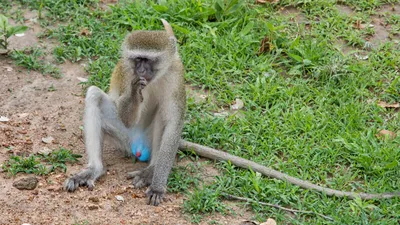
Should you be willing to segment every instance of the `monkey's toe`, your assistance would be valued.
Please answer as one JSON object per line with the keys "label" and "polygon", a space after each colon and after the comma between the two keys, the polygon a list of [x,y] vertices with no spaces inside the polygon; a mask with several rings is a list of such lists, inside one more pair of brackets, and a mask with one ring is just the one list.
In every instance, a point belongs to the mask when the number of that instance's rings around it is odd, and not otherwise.
{"label": "monkey's toe", "polygon": [[149,205],[158,206],[164,199],[165,191],[156,191],[149,187],[146,191],[146,195],[147,195],[149,199],[148,198],[148,203]]}
{"label": "monkey's toe", "polygon": [[69,192],[74,192],[78,187],[80,185],[76,182],[75,181],[73,178],[69,178],[71,179],[67,179],[64,184],[64,190],[65,190]]}
{"label": "monkey's toe", "polygon": [[151,166],[139,171],[137,171],[129,172],[127,177],[129,178],[127,179],[133,179],[132,183],[135,188],[140,188],[149,186],[151,184],[153,176],[153,166],[152,168]]}
{"label": "monkey's toe", "polygon": [[98,170],[90,168],[83,170],[77,174],[74,175],[65,181],[64,185],[64,189],[69,192],[73,192],[80,186],[86,186],[90,191],[94,189],[94,184],[97,178],[98,178],[103,174],[102,169],[98,169]]}
{"label": "monkey's toe", "polygon": [[133,179],[132,183],[135,188],[142,188],[150,185],[151,183],[151,179],[149,179],[148,177],[140,176],[143,175],[142,173],[141,175],[135,176]]}
{"label": "monkey's toe", "polygon": [[86,186],[90,191],[94,189],[94,180],[88,179],[84,179],[80,177],[74,176],[65,181],[64,186],[64,190],[68,191],[69,192],[73,192],[80,186]]}

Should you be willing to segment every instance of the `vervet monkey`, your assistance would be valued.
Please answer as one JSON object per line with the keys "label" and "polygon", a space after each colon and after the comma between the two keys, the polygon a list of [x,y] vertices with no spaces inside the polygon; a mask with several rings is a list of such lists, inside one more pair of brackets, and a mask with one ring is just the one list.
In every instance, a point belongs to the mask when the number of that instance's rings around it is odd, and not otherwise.
{"label": "vervet monkey", "polygon": [[72,192],[80,186],[87,186],[89,190],[93,189],[95,181],[105,172],[102,159],[103,141],[105,137],[110,137],[126,154],[131,155],[131,145],[133,141],[132,132],[135,128],[144,132],[151,150],[151,157],[149,165],[145,169],[128,173],[128,177],[133,179],[133,185],[137,188],[148,186],[146,193],[149,198],[148,204],[159,205],[166,191],[167,180],[175,159],[181,137],[186,106],[186,99],[184,85],[184,69],[177,48],[177,41],[170,25],[167,21],[161,20],[166,31],[135,31],[127,35],[122,45],[122,56],[112,74],[109,94],[104,93],[101,89],[94,86],[89,87],[85,98],[84,131],[85,145],[88,158],[88,164],[86,168],[67,179],[64,185],[65,189]]}

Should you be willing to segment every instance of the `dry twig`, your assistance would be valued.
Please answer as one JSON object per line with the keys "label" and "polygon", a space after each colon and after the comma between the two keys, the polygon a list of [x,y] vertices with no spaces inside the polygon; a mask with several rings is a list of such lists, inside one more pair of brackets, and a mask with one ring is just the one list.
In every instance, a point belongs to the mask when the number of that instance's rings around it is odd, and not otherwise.
{"label": "dry twig", "polygon": [[181,140],[179,148],[184,151],[193,151],[199,155],[210,159],[222,161],[229,161],[233,164],[239,167],[246,169],[250,169],[254,171],[258,172],[266,176],[282,180],[309,190],[315,190],[330,196],[343,197],[347,197],[351,199],[360,198],[365,200],[372,199],[387,199],[395,197],[400,197],[400,192],[375,194],[341,191],[329,188],[326,188],[298,178],[290,176],[284,173],[278,171],[271,168],[266,167],[254,162],[237,156],[232,155],[222,151],[183,140]]}
{"label": "dry twig", "polygon": [[257,203],[261,205],[268,206],[280,209],[286,211],[294,213],[310,214],[314,214],[329,220],[333,220],[333,218],[326,216],[322,214],[311,211],[307,211],[292,209],[281,206],[280,205],[263,202],[262,202],[247,198],[236,196],[225,193],[221,193],[226,199],[230,200],[230,199],[243,201],[248,202]]}

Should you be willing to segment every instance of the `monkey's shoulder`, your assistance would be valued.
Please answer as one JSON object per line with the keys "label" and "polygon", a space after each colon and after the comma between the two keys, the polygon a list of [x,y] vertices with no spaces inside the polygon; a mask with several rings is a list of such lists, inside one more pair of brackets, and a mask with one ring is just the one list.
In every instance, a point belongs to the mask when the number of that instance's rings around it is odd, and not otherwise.
{"label": "monkey's shoulder", "polygon": [[111,92],[118,89],[119,93],[124,93],[129,83],[128,81],[127,70],[125,67],[123,60],[124,59],[120,59],[114,68],[113,72],[111,76],[110,85],[110,92]]}

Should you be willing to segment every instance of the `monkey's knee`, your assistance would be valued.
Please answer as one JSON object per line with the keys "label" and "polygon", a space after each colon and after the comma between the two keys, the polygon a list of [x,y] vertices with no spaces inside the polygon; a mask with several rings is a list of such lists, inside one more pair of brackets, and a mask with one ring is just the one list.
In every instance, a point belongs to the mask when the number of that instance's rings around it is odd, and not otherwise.
{"label": "monkey's knee", "polygon": [[86,94],[85,102],[88,103],[99,102],[99,100],[103,97],[104,93],[101,89],[95,86],[90,86],[87,91]]}

